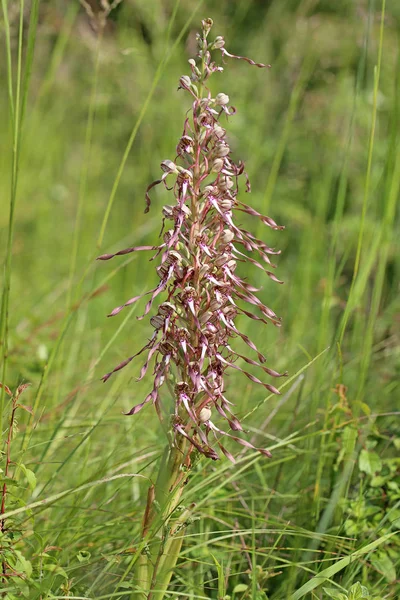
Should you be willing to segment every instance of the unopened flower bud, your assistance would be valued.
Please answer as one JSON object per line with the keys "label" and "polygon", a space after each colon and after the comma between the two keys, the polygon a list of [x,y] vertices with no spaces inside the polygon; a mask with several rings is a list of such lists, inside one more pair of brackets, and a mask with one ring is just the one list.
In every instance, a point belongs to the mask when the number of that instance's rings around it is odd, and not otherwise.
{"label": "unopened flower bud", "polygon": [[217,172],[221,171],[224,165],[224,162],[222,158],[216,158],[213,162],[212,166],[212,170],[213,172]]}
{"label": "unopened flower bud", "polygon": [[212,45],[211,49],[220,49],[224,47],[225,43],[225,41],[223,37],[218,35]]}
{"label": "unopened flower bud", "polygon": [[197,77],[201,77],[201,73],[199,69],[196,64],[196,61],[192,58],[188,60],[189,64],[191,65],[192,71]]}
{"label": "unopened flower bud", "polygon": [[222,233],[219,239],[220,239],[221,243],[225,244],[229,244],[234,238],[234,232],[230,230],[226,229],[222,232]]}
{"label": "unopened flower bud", "polygon": [[224,253],[225,254],[220,255],[215,261],[215,264],[218,268],[219,267],[225,264],[230,258],[230,256],[229,255]]}
{"label": "unopened flower bud", "polygon": [[209,420],[212,414],[212,411],[207,407],[203,407],[200,412],[199,415],[199,419],[200,423],[204,423]]}
{"label": "unopened flower bud", "polygon": [[213,25],[213,21],[211,18],[207,18],[207,19],[202,20],[202,26],[205,38],[206,37],[207,37]]}
{"label": "unopened flower bud", "polygon": [[168,159],[166,159],[161,163],[161,167],[164,172],[169,173],[173,173],[178,174],[178,170],[177,167],[174,162]]}
{"label": "unopened flower bud", "polygon": [[181,77],[179,81],[180,81],[180,85],[182,88],[190,90],[192,85],[192,82],[190,77],[186,75],[185,75]]}
{"label": "unopened flower bud", "polygon": [[161,315],[169,315],[175,312],[176,308],[172,303],[168,302],[164,302],[159,306],[158,310],[158,314]]}
{"label": "unopened flower bud", "polygon": [[223,138],[225,134],[225,130],[218,124],[216,124],[213,129],[213,136],[218,139],[222,139]]}
{"label": "unopened flower bud", "polygon": [[226,156],[229,154],[230,150],[229,146],[228,145],[223,143],[220,143],[216,145],[214,152],[216,156],[221,158]]}
{"label": "unopened flower bud", "polygon": [[234,319],[237,315],[237,310],[232,306],[227,306],[227,307],[223,309],[223,312],[227,318],[232,319]]}
{"label": "unopened flower bud", "polygon": [[230,189],[232,188],[234,184],[232,179],[230,177],[226,176],[225,176],[221,178],[219,182],[219,188],[225,191]]}
{"label": "unopened flower bud", "polygon": [[229,102],[229,97],[227,94],[223,93],[218,93],[215,99],[217,105],[222,106],[224,106],[228,104]]}
{"label": "unopened flower bud", "polygon": [[233,201],[232,200],[228,198],[223,198],[220,203],[220,207],[225,211],[230,211],[233,205]]}
{"label": "unopened flower bud", "polygon": [[164,324],[165,319],[161,316],[157,315],[152,317],[151,316],[150,323],[155,329],[161,329]]}
{"label": "unopened flower bud", "polygon": [[162,213],[164,217],[168,219],[172,219],[173,217],[173,209],[175,208],[169,205],[165,205],[162,209]]}
{"label": "unopened flower bud", "polygon": [[216,186],[211,185],[207,185],[204,189],[204,194],[207,195],[217,195],[219,190],[218,189]]}
{"label": "unopened flower bud", "polygon": [[175,262],[181,263],[182,261],[182,257],[180,253],[173,250],[170,250],[168,254],[168,258],[167,258],[166,262],[171,263],[177,261]]}

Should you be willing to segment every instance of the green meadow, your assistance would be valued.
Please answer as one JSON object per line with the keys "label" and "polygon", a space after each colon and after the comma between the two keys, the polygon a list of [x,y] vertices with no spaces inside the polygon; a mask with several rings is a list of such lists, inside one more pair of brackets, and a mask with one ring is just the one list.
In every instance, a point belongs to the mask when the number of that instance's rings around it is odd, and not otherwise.
{"label": "green meadow", "polygon": [[163,207],[174,199],[162,185],[151,190],[151,212],[144,214],[146,186],[160,177],[160,162],[174,158],[190,101],[178,86],[180,76],[190,74],[188,59],[196,54],[195,33],[204,17],[213,18],[215,35],[224,35],[228,51],[272,66],[264,70],[227,58],[224,71],[213,76],[211,93],[226,92],[238,113],[224,122],[235,158],[243,160],[252,185],[251,195],[242,190],[243,201],[286,227],[276,232],[259,224],[253,233],[281,252],[276,258],[279,286],[248,264],[241,272],[260,290],[259,297],[283,319],[280,329],[239,317],[240,327],[268,358],[268,366],[289,376],[277,381],[281,396],[270,395],[234,370],[225,389],[253,445],[269,448],[272,458],[227,442],[237,461],[199,459],[188,478],[181,505],[195,505],[167,598],[231,600],[399,599],[400,595],[400,238],[398,202],[400,183],[400,3],[396,0],[124,0],[109,13],[101,34],[101,13],[109,3],[59,0],[2,0],[0,23],[0,252],[2,284],[0,382],[12,392],[29,382],[16,401],[1,387],[0,521],[0,598],[39,600],[62,598],[94,600],[139,598],[132,572],[144,545],[140,534],[146,494],[167,440],[151,405],[135,416],[123,416],[152,390],[151,372],[139,383],[141,356],[104,384],[100,377],[143,347],[153,331],[147,318],[140,321],[144,300],[108,319],[111,309],[157,285],[156,265],[144,252],[98,262],[95,257],[131,246],[158,244]]}

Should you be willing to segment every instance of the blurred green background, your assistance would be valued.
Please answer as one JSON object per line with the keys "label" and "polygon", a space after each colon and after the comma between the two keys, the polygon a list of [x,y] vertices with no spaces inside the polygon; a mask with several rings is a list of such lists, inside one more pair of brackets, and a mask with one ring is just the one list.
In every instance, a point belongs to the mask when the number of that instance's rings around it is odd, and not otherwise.
{"label": "blurred green background", "polygon": [[[200,488],[204,519],[197,530],[212,544],[211,526],[255,528],[271,513],[277,531],[257,541],[257,547],[270,547],[261,568],[267,573],[259,589],[270,590],[271,598],[286,598],[302,580],[304,535],[346,534],[340,499],[363,493],[349,463],[371,437],[391,458],[399,431],[400,332],[398,202],[400,179],[400,3],[396,0],[386,2],[381,65],[379,59],[382,2],[370,0],[184,0],[124,0],[110,13],[102,36],[98,35],[100,3],[59,0],[41,0],[34,62],[22,138],[12,264],[7,384],[13,388],[23,380],[33,384],[24,401],[34,407],[35,417],[22,416],[15,450],[38,476],[33,501],[112,473],[137,472],[157,456],[163,442],[156,417],[149,408],[133,419],[120,414],[142,399],[152,381],[135,384],[141,363],[133,364],[104,386],[100,376],[141,347],[152,331],[147,321],[137,321],[138,307],[107,320],[109,310],[150,287],[156,279],[154,265],[141,255],[96,264],[96,255],[134,245],[157,243],[162,205],[172,202],[162,187],[152,190],[152,211],[144,215],[144,191],[159,174],[161,160],[173,158],[189,105],[187,96],[177,89],[180,76],[189,72],[187,60],[196,53],[195,33],[202,18],[213,17],[215,35],[224,35],[228,51],[272,65],[268,71],[231,59],[213,79],[212,92],[227,92],[238,113],[226,124],[235,157],[244,160],[253,187],[247,202],[286,227],[282,232],[255,230],[269,245],[282,249],[276,273],[286,284],[280,287],[249,269],[248,277],[262,286],[261,298],[284,319],[280,330],[241,323],[267,357],[272,368],[289,371],[288,396],[265,400],[264,393],[233,373],[228,394],[242,415],[256,409],[247,420],[250,431],[263,444],[275,446],[273,463],[255,462],[236,481],[243,494],[238,500],[235,486],[220,497]],[[37,518],[43,542],[28,543],[61,547],[54,564],[61,564],[82,593],[107,594],[126,568],[123,557],[107,571],[104,561],[132,543],[141,517],[138,499],[143,491],[137,479],[104,487],[100,484]],[[2,52],[0,100],[0,254],[6,253],[11,146],[5,53]],[[215,565],[210,567],[193,539],[198,575],[191,577],[183,570],[186,589],[195,589],[202,577],[216,598]],[[395,599],[399,589],[394,578],[375,566],[371,578],[378,592]],[[7,3],[15,74],[20,3]],[[380,528],[361,533],[354,544],[337,541],[339,554],[382,535]],[[342,432],[349,423],[359,432],[359,444],[347,452]],[[286,544],[284,531],[289,520],[299,535]],[[235,540],[236,572],[241,572],[241,540]],[[83,549],[92,553],[90,566],[76,557]],[[294,375],[325,349],[301,378]],[[52,591],[66,583],[51,573]],[[285,547],[280,559],[271,556],[279,544]],[[309,555],[311,571],[320,569],[314,555]],[[30,2],[25,3],[25,27],[29,17]],[[266,430],[259,426],[273,413]],[[240,576],[226,587],[230,594]],[[210,474],[216,466],[201,465]],[[226,549],[216,544],[216,555]],[[361,576],[368,578],[368,564]]]}

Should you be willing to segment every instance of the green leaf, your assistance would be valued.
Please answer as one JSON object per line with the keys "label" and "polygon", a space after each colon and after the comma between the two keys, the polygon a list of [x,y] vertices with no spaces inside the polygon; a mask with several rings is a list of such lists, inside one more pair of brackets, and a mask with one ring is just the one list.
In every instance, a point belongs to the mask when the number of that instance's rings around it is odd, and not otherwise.
{"label": "green leaf", "polygon": [[18,482],[10,477],[0,477],[0,485],[7,484],[7,486],[17,486],[19,485]]}
{"label": "green leaf", "polygon": [[361,600],[365,598],[369,598],[369,593],[366,587],[362,586],[359,582],[356,582],[350,589],[349,593],[348,600]]}
{"label": "green leaf", "polygon": [[358,435],[358,432],[356,428],[352,426],[349,426],[344,428],[342,435],[342,446],[336,462],[335,469],[337,469],[342,461],[346,458],[350,457],[354,450]]}
{"label": "green leaf", "polygon": [[394,533],[389,533],[379,538],[379,539],[356,551],[315,575],[314,577],[305,584],[290,597],[290,600],[299,600],[324,583],[330,579],[336,574],[341,571],[360,557],[371,552],[387,541],[396,534]]}
{"label": "green leaf", "polygon": [[400,529],[400,510],[398,510],[392,509],[388,515],[388,519],[390,523],[392,528]]}
{"label": "green leaf", "polygon": [[[31,590],[30,589],[31,580],[28,585],[27,581],[19,577],[15,577],[13,580],[13,583],[16,589],[17,587],[19,591],[18,596],[18,598],[21,598],[21,595],[26,598],[29,599]],[[8,600],[9,596],[9,595],[6,596],[7,600]],[[10,598],[14,598],[14,596],[10,596]]]}
{"label": "green leaf", "polygon": [[348,600],[346,595],[339,591],[339,590],[332,588],[325,588],[324,586],[323,590],[328,597],[334,600]]}
{"label": "green leaf", "polygon": [[264,591],[257,590],[254,597],[254,600],[268,600],[268,597]]}
{"label": "green leaf", "polygon": [[32,566],[30,562],[23,555],[19,550],[14,550],[14,554],[17,560],[16,559],[15,564],[14,566],[15,570],[26,575],[27,578],[30,578],[32,574]]}
{"label": "green leaf", "polygon": [[374,452],[370,452],[364,449],[360,452],[359,463],[359,467],[360,471],[367,473],[369,475],[375,475],[376,473],[381,471],[382,467],[382,462],[378,454]]}
{"label": "green leaf", "polygon": [[371,409],[366,403],[362,402],[360,402],[360,406],[365,415],[369,416],[371,413]]}
{"label": "green leaf", "polygon": [[380,553],[373,554],[370,559],[373,566],[380,572],[384,575],[388,582],[392,582],[396,580],[396,571],[394,566],[392,562],[387,553],[379,552]]}
{"label": "green leaf", "polygon": [[64,569],[60,566],[56,564],[48,563],[43,565],[43,569],[48,571],[54,574],[55,575],[59,575],[68,580],[68,576]]}
{"label": "green leaf", "polygon": [[225,579],[222,565],[220,563],[217,559],[212,553],[211,555],[212,557],[216,566],[218,577],[218,591],[219,597],[223,597],[225,594]]}
{"label": "green leaf", "polygon": [[126,589],[131,590],[135,588],[135,585],[131,582],[122,582],[118,584],[118,588]]}
{"label": "green leaf", "polygon": [[387,484],[389,489],[394,492],[396,493],[400,492],[398,483],[395,481],[388,481],[388,483]]}
{"label": "green leaf", "polygon": [[372,478],[370,482],[371,487],[381,487],[385,484],[386,478],[382,476],[378,475],[373,477]]}
{"label": "green leaf", "polygon": [[[88,482],[77,487],[68,489],[43,499],[13,510],[8,511],[2,515],[3,520],[19,514],[30,511],[35,508],[39,508],[43,509],[43,507],[48,506],[58,500],[68,496],[99,485],[124,478],[132,478],[136,477],[140,478],[144,478],[144,476],[140,474],[122,473],[115,474],[117,475],[108,476],[98,480]],[[112,522],[108,525],[112,526]]]}
{"label": "green leaf", "polygon": [[33,490],[36,488],[37,480],[35,475],[33,471],[28,468],[23,464],[20,464],[21,470],[23,471],[26,478],[28,482],[29,487]]}
{"label": "green leaf", "polygon": [[248,585],[247,585],[243,583],[240,583],[236,585],[233,590],[233,594],[237,594],[245,592],[248,590]]}

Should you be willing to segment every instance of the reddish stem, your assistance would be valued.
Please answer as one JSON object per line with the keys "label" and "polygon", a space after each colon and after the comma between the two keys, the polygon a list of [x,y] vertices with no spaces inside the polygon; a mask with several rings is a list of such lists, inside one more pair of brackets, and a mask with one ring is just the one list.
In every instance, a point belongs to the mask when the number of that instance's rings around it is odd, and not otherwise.
{"label": "reddish stem", "polygon": [[[17,399],[14,394],[12,401],[12,408],[9,427],[7,436],[6,445],[6,462],[4,475],[6,479],[9,475],[10,466],[11,462],[11,448],[12,434],[15,417],[15,415],[17,408]],[[6,526],[5,519],[2,518],[6,511],[7,482],[4,482],[2,489],[2,498],[0,512],[0,532],[3,533],[6,531]],[[4,583],[6,576],[12,576],[7,574],[7,564],[4,559],[2,562],[2,578]]]}

